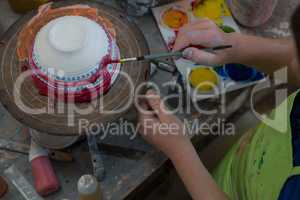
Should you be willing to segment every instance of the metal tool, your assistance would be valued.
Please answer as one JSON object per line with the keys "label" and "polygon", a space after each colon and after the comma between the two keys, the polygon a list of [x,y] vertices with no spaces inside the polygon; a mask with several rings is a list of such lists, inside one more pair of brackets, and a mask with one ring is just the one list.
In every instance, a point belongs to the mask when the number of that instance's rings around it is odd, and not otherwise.
{"label": "metal tool", "polygon": [[172,74],[176,72],[177,70],[177,69],[176,65],[173,64],[166,61],[160,60],[155,60],[157,59],[151,61],[151,62],[156,65],[157,68],[163,71],[168,72]]}
{"label": "metal tool", "polygon": [[[133,61],[151,60],[163,58],[173,57],[177,57],[179,58],[183,57],[183,51],[175,51],[177,52],[172,52],[162,53],[146,55],[138,57],[124,58],[120,59],[119,63],[120,62],[121,63]],[[200,50],[208,52],[213,53],[216,51],[222,50],[230,48],[232,48],[232,45],[225,45],[221,46],[218,46],[210,48],[203,48]],[[118,61],[113,61],[116,62]]]}
{"label": "metal tool", "polygon": [[10,181],[21,194],[26,200],[43,200],[36,192],[34,188],[26,179],[20,171],[13,165],[12,166],[5,170],[4,173],[5,177]]}
{"label": "metal tool", "polygon": [[[101,149],[99,149],[100,153],[113,156],[118,157],[124,158],[125,157],[129,159],[136,160],[140,159],[147,152],[140,150],[126,147],[122,147],[111,144],[107,144],[102,143],[98,144],[98,148],[101,147]],[[3,139],[0,139],[0,150],[2,150],[20,154],[27,155],[29,154],[29,145],[15,142]],[[60,151],[54,150],[50,150],[49,153],[49,157],[53,160],[65,162],[72,162],[74,159],[71,153],[67,152]]]}
{"label": "metal tool", "polygon": [[105,175],[105,171],[103,162],[101,154],[99,150],[98,145],[96,140],[96,136],[92,134],[87,134],[87,138],[88,142],[89,150],[91,157],[91,159],[93,167],[94,175],[97,179],[98,181],[102,181],[104,179]]}
{"label": "metal tool", "polygon": [[11,141],[10,140],[0,139],[0,149],[3,150],[9,151],[11,152],[18,153],[26,155],[28,155],[30,147],[29,145],[25,144],[23,144]]}
{"label": "metal tool", "polygon": [[[0,150],[11,151],[9,152],[19,153],[24,155],[28,155],[29,153],[30,146],[26,144],[19,143],[8,140],[2,139],[0,139]],[[49,150],[49,157],[54,160],[58,161],[67,162],[71,162],[73,161],[73,157],[71,153],[61,151],[53,150]]]}
{"label": "metal tool", "polygon": [[120,146],[112,144],[102,143],[98,143],[98,147],[102,147],[100,151],[111,156],[113,156],[122,158],[126,157],[125,158],[133,160],[137,160],[144,156],[146,153],[145,151],[133,148]]}

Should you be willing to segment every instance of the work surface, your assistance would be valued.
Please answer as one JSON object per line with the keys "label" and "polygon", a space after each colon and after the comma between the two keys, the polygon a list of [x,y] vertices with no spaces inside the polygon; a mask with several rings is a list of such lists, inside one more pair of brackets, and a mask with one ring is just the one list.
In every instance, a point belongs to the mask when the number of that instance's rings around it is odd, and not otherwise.
{"label": "work surface", "polygon": [[[140,193],[147,184],[151,184],[159,175],[159,171],[163,168],[167,160],[165,156],[144,142],[140,136],[131,141],[127,135],[121,136],[110,136],[101,141],[100,147],[103,154],[104,163],[106,170],[106,177],[101,186],[105,199],[113,199],[134,198],[135,194]],[[74,163],[53,162],[63,188],[57,193],[48,197],[47,199],[77,199],[76,186],[78,178],[84,174],[92,173],[88,149],[85,140],[75,145],[70,149],[75,158]],[[280,1],[272,19],[266,24],[261,27],[254,30],[243,29],[244,32],[265,36],[278,37],[289,36],[289,17],[298,0],[288,0],[286,1]],[[29,144],[28,129],[13,119],[2,106],[0,108],[0,139],[12,140],[24,144]],[[160,52],[166,50],[159,32],[151,15],[148,15],[140,18],[134,19],[145,35],[149,45],[151,52]],[[27,155],[0,150],[0,174],[7,168],[13,164],[23,173],[27,180],[32,183],[31,170]],[[235,113],[242,105],[248,94],[248,88],[231,94],[230,93],[226,112],[221,115],[226,118]],[[0,34],[4,31],[20,17],[11,11],[6,1],[0,1]],[[152,77],[152,81],[161,84],[173,78],[171,74],[158,70]],[[206,116],[195,113],[188,116],[183,114],[179,117],[190,119],[199,118],[200,122],[213,121],[221,114]],[[206,146],[210,140],[208,137],[201,136],[193,138],[196,145]],[[20,195],[11,191],[4,199],[12,200],[21,199]],[[220,106],[219,100],[204,102],[204,106]],[[167,88],[163,88],[164,95],[168,93]]]}

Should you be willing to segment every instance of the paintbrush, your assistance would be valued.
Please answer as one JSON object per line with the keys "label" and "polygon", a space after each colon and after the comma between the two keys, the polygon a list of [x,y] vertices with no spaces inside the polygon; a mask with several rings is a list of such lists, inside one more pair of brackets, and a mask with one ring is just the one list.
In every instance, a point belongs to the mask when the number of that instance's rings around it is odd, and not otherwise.
{"label": "paintbrush", "polygon": [[[122,63],[128,62],[132,61],[135,61],[150,60],[163,58],[174,57],[180,58],[183,57],[183,52],[181,51],[178,51],[174,52],[162,53],[156,54],[144,55],[144,56],[128,58],[123,58],[115,62]],[[216,51],[222,50],[230,48],[232,48],[232,45],[223,45],[225,46],[220,46],[209,48],[203,48],[199,50],[205,51],[210,53],[214,53]]]}

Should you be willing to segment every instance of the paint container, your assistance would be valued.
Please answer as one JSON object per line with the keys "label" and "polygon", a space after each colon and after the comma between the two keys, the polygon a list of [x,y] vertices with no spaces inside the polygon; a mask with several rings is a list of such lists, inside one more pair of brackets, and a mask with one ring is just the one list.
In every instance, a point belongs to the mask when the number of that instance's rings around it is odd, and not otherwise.
{"label": "paint container", "polygon": [[255,27],[259,26],[263,24],[271,17],[274,10],[277,4],[278,0],[227,0],[227,2],[235,19],[242,25],[246,26],[247,27]]}
{"label": "paint container", "polygon": [[213,21],[217,24],[219,25],[223,24],[223,20],[222,16],[224,15],[223,8],[222,10],[223,5],[222,5],[221,1],[213,1],[203,0],[205,1],[201,1],[198,3],[193,2],[192,5],[193,15],[198,18],[208,18]]}
{"label": "paint container", "polygon": [[190,72],[189,77],[189,81],[191,86],[196,89],[200,92],[209,92],[213,91],[216,87],[218,87],[220,81],[219,78],[218,74],[210,67],[201,66],[199,67],[194,69]]}
{"label": "paint container", "polygon": [[168,8],[161,13],[160,18],[161,24],[167,28],[168,28],[174,31],[177,31],[186,24],[189,23],[190,19],[188,13],[182,7],[178,6],[174,6],[170,8]]}
{"label": "paint container", "polygon": [[91,175],[83,175],[79,180],[77,185],[79,197],[79,200],[101,200],[102,198],[101,189],[100,191],[100,186],[96,178],[97,177],[95,177]]}
{"label": "paint container", "polygon": [[264,78],[264,75],[256,70],[255,68],[250,67],[240,64],[225,64],[223,68],[224,70],[224,74],[231,79],[235,81],[241,82],[241,81],[245,82],[250,81],[255,81],[260,80]]}
{"label": "paint container", "polygon": [[227,33],[231,33],[236,32],[236,30],[230,26],[226,25],[221,25],[220,27],[223,31],[223,32]]}
{"label": "paint container", "polygon": [[224,70],[224,66],[217,66],[213,68],[216,73],[221,77],[222,77],[224,81],[226,79],[229,78],[227,74],[226,74]]}
{"label": "paint container", "polygon": [[34,9],[36,9],[41,5],[45,3],[49,2],[49,0],[8,0],[9,4],[11,7],[15,12],[23,14]]}
{"label": "paint container", "polygon": [[0,175],[0,199],[5,195],[8,189],[8,186],[5,180]]}
{"label": "paint container", "polygon": [[32,140],[30,149],[29,154],[29,161],[31,164],[32,173],[34,181],[34,185],[37,193],[42,196],[44,197],[49,195],[59,190],[60,186],[60,184],[50,160],[48,156],[48,151],[40,146],[38,145]]}

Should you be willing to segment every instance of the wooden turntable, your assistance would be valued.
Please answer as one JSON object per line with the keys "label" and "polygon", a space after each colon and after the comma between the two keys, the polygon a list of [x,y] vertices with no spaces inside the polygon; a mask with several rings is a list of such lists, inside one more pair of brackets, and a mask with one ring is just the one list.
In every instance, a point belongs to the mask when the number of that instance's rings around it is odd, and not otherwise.
{"label": "wooden turntable", "polygon": [[[22,28],[31,18],[37,14],[36,12],[31,12],[19,19],[4,35],[1,39],[0,48],[1,61],[0,68],[0,100],[4,106],[12,116],[25,125],[38,131],[58,136],[78,136],[81,120],[93,124],[105,124],[119,118],[127,112],[132,106],[132,104],[126,109],[124,109],[120,112],[115,112],[105,113],[100,110],[115,111],[126,105],[135,94],[135,90],[132,90],[129,83],[124,76],[119,76],[108,92],[89,103],[72,103],[58,102],[45,96],[40,95],[37,88],[34,85],[30,77],[23,82],[19,90],[16,86],[19,76],[22,72],[16,53],[16,49],[18,34]],[[97,9],[99,14],[112,22],[116,31],[116,38],[120,51],[122,57],[131,57],[144,55],[149,53],[147,44],[143,35],[133,22],[130,22],[124,14],[117,10],[95,2],[67,0],[53,3],[52,7],[55,8],[77,4],[85,4]],[[145,62],[137,62],[133,63],[126,63],[121,66],[121,72],[127,73],[132,80],[135,88],[142,83],[147,81],[149,76],[149,63]],[[83,112],[83,109],[88,110],[88,112]],[[38,112],[32,112],[31,109]],[[141,93],[145,91],[141,90]]]}

